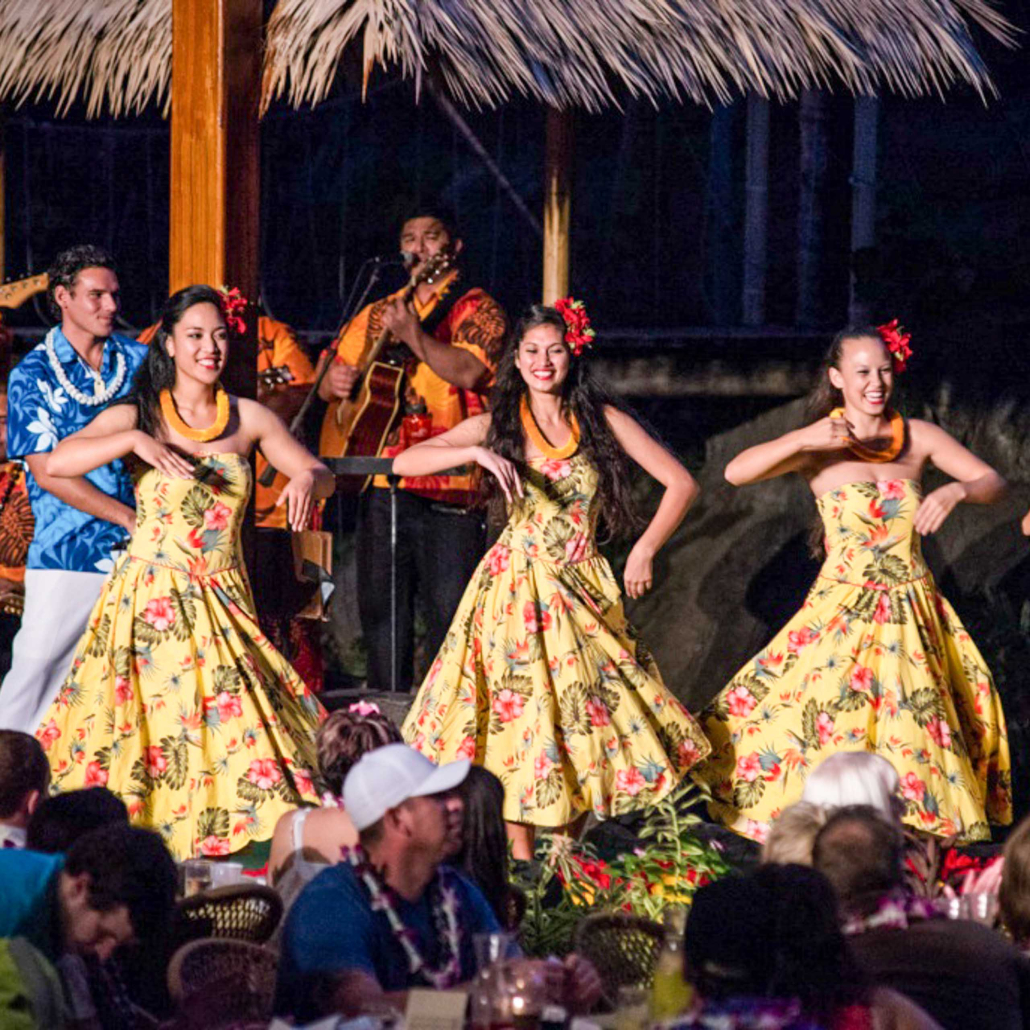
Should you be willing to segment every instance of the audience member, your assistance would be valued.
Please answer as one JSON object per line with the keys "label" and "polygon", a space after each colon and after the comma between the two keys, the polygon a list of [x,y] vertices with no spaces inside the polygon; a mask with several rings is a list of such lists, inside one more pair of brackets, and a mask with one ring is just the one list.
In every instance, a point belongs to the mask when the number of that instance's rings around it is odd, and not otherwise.
{"label": "audience member", "polygon": [[319,729],[316,738],[318,773],[327,791],[322,808],[304,808],[282,815],[275,828],[269,859],[269,878],[278,887],[280,878],[292,868],[297,874],[293,893],[320,872],[324,866],[339,861],[342,847],[352,847],[357,843],[358,835],[342,803],[343,784],[348,772],[365,753],[384,745],[401,741],[399,728],[373,704],[358,702],[347,709],[332,712]]}
{"label": "audience member", "polygon": [[761,859],[763,863],[811,865],[813,847],[816,836],[827,819],[827,810],[819,805],[801,801],[787,807],[772,821],[767,838],[763,845]]}
{"label": "audience member", "polygon": [[501,925],[506,929],[516,929],[521,917],[518,894],[509,882],[508,840],[503,815],[504,788],[500,780],[491,772],[480,766],[473,765],[456,791],[463,808],[462,848],[448,862],[460,870],[479,887]]}
{"label": "audience member", "polygon": [[[452,794],[468,773],[469,761],[459,761],[438,767],[404,744],[390,744],[365,754],[347,775],[343,793],[345,807],[359,835],[359,844],[344,861],[326,869],[303,890],[287,918],[279,972],[278,1009],[303,1020],[338,1011],[352,1013],[384,995],[401,1006],[410,987],[453,987],[470,979],[476,970],[472,935],[500,930],[499,922],[478,888],[463,875],[440,864],[460,847],[462,811]],[[563,1001],[572,1008],[592,1004],[600,994],[600,982],[591,964],[572,956],[560,978],[568,985]]]}
{"label": "audience member", "polygon": [[857,1030],[861,1028],[920,1030],[940,1030],[935,1023],[916,1006],[893,992],[870,986],[859,971],[837,923],[834,893],[823,875],[803,865],[765,865],[748,878],[728,877],[702,887],[695,895],[685,933],[685,974],[698,991],[700,1003],[693,1017],[696,1025],[760,1026],[769,1028],[820,1027],[829,1030]]}
{"label": "audience member", "polygon": [[68,791],[45,799],[38,807],[29,821],[26,846],[31,850],[50,854],[65,853],[83,835],[108,824],[116,823],[129,825],[128,811],[124,801],[105,787],[92,787]]}
{"label": "audience member", "polygon": [[972,921],[943,919],[930,903],[904,892],[902,866],[903,842],[900,827],[869,806],[851,806],[833,813],[815,840],[813,866],[827,876],[837,893],[843,926],[861,967],[874,983],[894,988],[919,1004],[947,1030],[1013,1030],[1024,1026],[1030,1011],[1030,966],[1019,952],[992,929]]}
{"label": "audience member", "polygon": [[27,828],[34,811],[45,796],[50,782],[50,767],[41,746],[32,735],[14,730],[0,729],[0,848],[20,848],[25,846]]}
{"label": "audience member", "polygon": [[998,897],[1001,921],[1019,948],[1024,951],[1030,950],[1030,816],[1021,821],[1006,841],[1002,857]]}
{"label": "audience member", "polygon": [[833,809],[854,805],[869,805],[881,812],[884,817],[892,820],[899,819],[904,807],[899,792],[899,776],[893,765],[881,755],[865,751],[843,751],[831,755],[825,759],[808,774],[802,794],[803,801],[828,809]]}
{"label": "audience member", "polygon": [[46,855],[25,850],[0,850],[0,938],[23,936],[53,962],[64,952],[96,955],[102,960],[108,959],[118,945],[164,932],[173,907],[176,876],[174,864],[161,838],[148,830],[113,824],[93,831],[77,840],[66,855]]}

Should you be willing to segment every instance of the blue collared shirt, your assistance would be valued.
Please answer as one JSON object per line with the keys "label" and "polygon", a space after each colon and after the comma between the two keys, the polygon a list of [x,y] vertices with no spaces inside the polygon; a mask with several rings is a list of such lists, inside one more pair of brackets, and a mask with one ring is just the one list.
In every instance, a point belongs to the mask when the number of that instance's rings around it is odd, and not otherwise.
{"label": "blue collared shirt", "polygon": [[[9,377],[8,456],[14,458],[53,451],[58,441],[82,428],[102,410],[77,403],[60,385],[50,365],[44,343],[27,353]],[[112,567],[111,550],[126,539],[124,528],[77,509],[41,488],[30,470],[26,471],[26,484],[36,526],[27,559],[26,568],[94,572],[105,572]],[[116,354],[125,355],[126,376],[114,400],[128,395],[135,374],[147,354],[147,347],[127,337],[114,334],[106,341],[100,373],[105,384],[111,382],[116,372]],[[89,472],[85,478],[100,490],[130,507],[134,506],[133,483],[123,462],[118,460]],[[94,381],[88,366],[58,328],[55,337],[55,352],[69,382],[85,395],[93,395]]]}

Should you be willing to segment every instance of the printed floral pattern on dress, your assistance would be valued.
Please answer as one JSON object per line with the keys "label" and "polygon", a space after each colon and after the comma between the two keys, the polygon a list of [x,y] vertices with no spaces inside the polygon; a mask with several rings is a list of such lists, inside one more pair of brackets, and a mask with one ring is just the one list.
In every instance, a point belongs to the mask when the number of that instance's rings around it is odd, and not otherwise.
{"label": "printed floral pattern on dress", "polygon": [[592,809],[602,819],[653,803],[672,791],[690,768],[708,752],[708,744],[689,713],[665,687],[651,655],[627,621],[618,585],[606,560],[592,546],[580,562],[567,561],[576,540],[584,533],[593,542],[597,520],[597,472],[581,454],[568,460],[532,462],[524,475],[525,497],[471,579],[448,634],[404,724],[405,739],[437,763],[467,757],[496,773],[505,785],[505,819],[557,827]]}
{"label": "printed floral pattern on dress", "polygon": [[250,467],[244,457],[228,454],[199,458],[193,480],[169,479],[152,469],[143,474],[137,486],[137,525],[128,554],[119,562],[93,610],[68,677],[37,733],[51,761],[54,792],[101,784],[122,796],[134,821],[159,830],[175,856],[231,854],[253,840],[269,840],[277,818],[304,800],[318,800],[312,780],[313,735],[324,712],[286,660],[270,646],[257,624],[240,551],[240,531],[250,489]]}
{"label": "printed floral pattern on dress", "polygon": [[990,838],[987,820],[1005,824],[1012,819],[1011,773],[1004,715],[989,669],[949,603],[939,592],[923,557],[912,521],[922,496],[917,483],[908,479],[846,484],[816,500],[826,531],[827,558],[801,609],[759,654],[742,669],[706,709],[702,723],[714,747],[711,759],[697,771],[717,799],[711,811],[741,833],[757,840],[781,809],[799,800],[808,771],[828,755],[841,750],[869,750],[881,754],[899,770],[905,823],[935,834],[974,840]]}

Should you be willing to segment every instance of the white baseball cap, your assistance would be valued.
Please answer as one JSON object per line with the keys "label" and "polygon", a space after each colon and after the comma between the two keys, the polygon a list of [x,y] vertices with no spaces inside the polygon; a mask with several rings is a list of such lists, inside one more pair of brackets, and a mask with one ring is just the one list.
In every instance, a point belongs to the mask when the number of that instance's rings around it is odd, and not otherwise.
{"label": "white baseball cap", "polygon": [[434,795],[455,788],[466,778],[471,762],[464,758],[438,767],[421,754],[403,743],[394,743],[377,748],[363,755],[346,776],[343,788],[344,809],[358,832],[378,822],[388,811],[410,798]]}

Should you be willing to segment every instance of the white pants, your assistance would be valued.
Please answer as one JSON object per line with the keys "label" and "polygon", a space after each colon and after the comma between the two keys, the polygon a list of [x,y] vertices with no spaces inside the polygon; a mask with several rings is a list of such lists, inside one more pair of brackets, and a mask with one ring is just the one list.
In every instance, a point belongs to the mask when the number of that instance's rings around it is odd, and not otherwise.
{"label": "white pants", "polygon": [[29,569],[25,576],[25,601],[21,627],[13,640],[11,669],[0,685],[0,729],[13,729],[34,734],[43,716],[69,673],[75,649],[86,628],[89,616],[106,578],[105,573]]}

